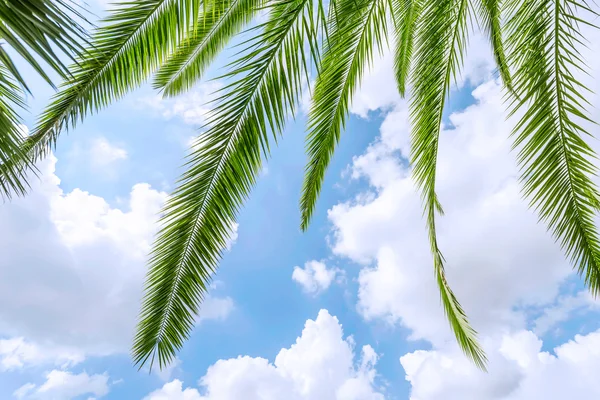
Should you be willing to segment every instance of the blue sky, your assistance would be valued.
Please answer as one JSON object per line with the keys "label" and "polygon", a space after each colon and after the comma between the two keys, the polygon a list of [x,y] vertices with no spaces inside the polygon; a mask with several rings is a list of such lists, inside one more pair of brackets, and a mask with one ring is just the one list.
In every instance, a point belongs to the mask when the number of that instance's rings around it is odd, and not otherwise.
{"label": "blue sky", "polygon": [[[480,372],[458,351],[439,305],[419,203],[407,164],[409,129],[406,102],[396,95],[389,54],[378,58],[354,99],[350,120],[329,170],[313,223],[307,233],[300,233],[298,203],[303,174],[306,106],[288,126],[238,219],[235,237],[224,257],[193,334],[170,369],[162,372],[136,371],[127,355],[139,304],[147,254],[155,229],[155,217],[181,170],[182,161],[208,110],[206,103],[221,81],[204,81],[178,99],[162,100],[146,85],[61,136],[55,153],[39,164],[43,174],[28,197],[0,205],[0,398],[185,400],[274,399],[312,400],[561,399],[568,395],[580,399],[598,399],[600,387],[594,373],[600,365],[600,327],[597,302],[584,289],[558,248],[520,197],[517,173],[509,138],[512,121],[505,118],[501,89],[494,77],[492,59],[482,36],[474,33],[462,77],[454,89],[444,123],[439,166],[439,192],[447,214],[440,222],[440,241],[448,261],[449,278],[478,332],[490,358],[489,373]],[[30,130],[52,91],[29,71],[35,90],[24,123]],[[599,40],[587,52],[593,77],[600,77]],[[215,76],[226,55],[209,74]]]}

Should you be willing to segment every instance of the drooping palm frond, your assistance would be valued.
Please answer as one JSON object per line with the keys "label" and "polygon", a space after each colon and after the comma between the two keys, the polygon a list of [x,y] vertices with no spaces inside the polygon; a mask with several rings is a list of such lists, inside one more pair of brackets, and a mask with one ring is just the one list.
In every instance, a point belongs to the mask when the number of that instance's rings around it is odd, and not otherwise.
{"label": "drooping palm frond", "polygon": [[265,0],[215,0],[210,3],[210,8],[203,12],[195,28],[161,67],[155,76],[154,87],[161,89],[166,96],[174,96],[191,88],[202,76],[206,69],[212,62],[216,56],[235,35],[239,33],[244,26],[249,23]]}
{"label": "drooping palm frond", "polygon": [[149,361],[152,365],[156,357],[160,367],[168,365],[191,331],[201,302],[226,244],[231,225],[243,200],[247,197],[261,168],[262,157],[269,154],[269,136],[280,134],[289,111],[293,113],[302,89],[302,73],[306,68],[304,53],[304,39],[315,40],[316,33],[310,17],[313,9],[313,0],[278,0],[270,3],[269,20],[255,28],[261,31],[247,43],[247,50],[231,65],[232,71],[226,76],[235,80],[224,89],[208,122],[209,128],[201,137],[187,164],[188,168],[164,211],[165,215],[153,251],[146,283],[146,293],[133,349],[134,362],[140,366]]}
{"label": "drooping palm frond", "polygon": [[359,84],[365,70],[373,58],[373,51],[375,47],[382,51],[386,41],[386,20],[388,8],[388,0],[338,0],[336,4],[336,13],[330,16],[328,25],[329,31],[327,44],[320,67],[320,72],[316,81],[308,123],[307,148],[308,159],[301,200],[301,228],[306,231],[318,198],[327,167],[337,144],[347,116],[353,93]]}
{"label": "drooping palm frond", "polygon": [[[77,21],[85,21],[85,17],[71,0],[2,0],[0,4],[0,38],[26,61],[32,66],[34,70],[50,84],[54,86],[52,81],[44,68],[39,64],[38,60],[43,61],[64,78],[69,75],[68,69],[60,58],[60,53],[69,57],[73,60],[83,49],[87,41],[87,34]],[[28,90],[26,83],[15,68],[8,66],[13,62],[7,60],[8,55],[4,52],[2,59],[5,66],[23,87]],[[53,46],[61,52],[56,52]]]}
{"label": "drooping palm frond", "polygon": [[405,96],[406,92],[406,86],[409,78],[411,63],[413,56],[413,50],[416,31],[415,30],[421,7],[422,0],[393,0],[392,16],[394,21],[395,33],[394,67],[398,88],[401,96]]}
{"label": "drooping palm frond", "polygon": [[2,0],[0,5],[0,197],[10,198],[11,194],[23,195],[28,188],[26,174],[36,171],[23,149],[24,133],[19,125],[21,121],[18,111],[27,108],[23,97],[32,91],[9,55],[8,47],[26,62],[45,80],[54,88],[54,84],[48,72],[40,63],[45,63],[63,79],[69,75],[61,57],[75,59],[82,52],[88,36],[80,23],[86,23],[85,17],[75,5],[68,0]]}
{"label": "drooping palm frond", "polygon": [[[60,132],[75,124],[79,120],[118,99],[130,90],[141,84],[165,60],[168,55],[193,27],[196,22],[201,6],[201,0],[140,0],[120,3],[118,10],[103,21],[103,26],[97,30],[88,49],[71,68],[70,76],[40,118],[38,124],[22,147],[27,155],[27,162],[34,162],[48,152],[55,143]],[[4,171],[22,168],[20,162],[4,165]]]}
{"label": "drooping palm frond", "polygon": [[[23,134],[19,126],[20,119],[15,109],[20,109],[25,108],[25,102],[22,89],[4,66],[0,65],[0,168],[9,163],[14,159],[20,159],[24,157],[22,153],[21,145],[23,141]],[[27,168],[8,170],[0,176],[0,188],[3,192],[10,193],[23,194],[27,189],[24,185],[25,178],[24,175],[27,171]]]}
{"label": "drooping palm frond", "polygon": [[591,122],[585,110],[588,104],[586,97],[587,90],[577,77],[586,75],[585,64],[577,48],[584,40],[579,31],[579,23],[588,23],[580,14],[586,12],[594,14],[584,3],[567,0],[544,1],[530,0],[519,2],[512,0],[511,17],[507,25],[510,50],[510,63],[515,72],[513,81],[514,89],[521,98],[515,98],[512,105],[512,113],[524,112],[514,130],[515,147],[519,148],[518,159],[521,168],[525,194],[562,247],[594,294],[600,293],[600,247],[594,217],[600,207],[600,195],[596,186],[590,177],[596,174],[597,169],[592,160],[597,160],[596,155],[583,138],[588,135],[583,125]]}
{"label": "drooping palm frond", "polygon": [[489,37],[492,50],[499,74],[507,88],[512,89],[512,82],[504,48],[504,43],[502,35],[501,9],[502,5],[502,0],[476,0],[475,8],[478,16],[478,20],[480,24]]}
{"label": "drooping palm frond", "polygon": [[444,269],[444,259],[438,244],[436,228],[436,215],[444,213],[436,193],[436,174],[439,139],[444,108],[451,82],[460,73],[465,46],[467,41],[469,4],[469,0],[436,0],[423,4],[421,18],[418,23],[414,65],[412,80],[413,90],[411,104],[412,135],[411,140],[411,157],[414,178],[422,193],[436,277],[444,309],[457,340],[462,349],[480,368],[485,369],[486,357],[477,340],[476,333],[470,326],[466,315],[447,282]]}

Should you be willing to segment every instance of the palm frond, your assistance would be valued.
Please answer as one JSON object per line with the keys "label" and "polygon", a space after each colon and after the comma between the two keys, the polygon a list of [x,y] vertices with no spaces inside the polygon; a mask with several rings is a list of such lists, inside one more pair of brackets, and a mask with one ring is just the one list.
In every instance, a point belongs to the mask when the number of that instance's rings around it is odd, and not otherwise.
{"label": "palm frond", "polygon": [[[71,68],[70,77],[41,116],[36,127],[24,143],[27,159],[22,161],[32,163],[46,154],[56,142],[60,132],[75,124],[80,119],[106,106],[140,84],[164,61],[166,57],[194,25],[201,7],[200,0],[143,0],[120,3],[119,10],[103,21],[103,26],[97,30],[89,47]],[[16,161],[9,165],[5,165],[2,173],[14,168],[22,168],[22,164]]]}
{"label": "palm frond", "polygon": [[501,6],[502,0],[477,0],[475,5],[478,18],[477,19],[482,27],[489,37],[496,65],[501,78],[505,86],[510,89],[512,88],[512,82],[504,48],[504,42],[502,36],[502,27],[501,22],[502,14]]}
{"label": "palm frond", "polygon": [[[38,74],[54,87],[52,80],[37,60],[40,59],[47,64],[64,79],[69,76],[68,68],[64,64],[60,57],[60,53],[69,57],[74,61],[83,50],[89,36],[79,22],[87,22],[84,15],[71,0],[9,0],[0,2],[0,38],[29,63]],[[28,90],[27,86],[16,70],[11,70],[13,76]],[[7,68],[13,62],[4,63]],[[6,62],[6,54],[2,57]],[[61,51],[56,53],[55,48]]]}
{"label": "palm frond", "polygon": [[514,70],[513,79],[515,91],[520,97],[513,100],[511,112],[524,111],[514,130],[514,147],[519,148],[518,161],[521,168],[525,194],[562,247],[595,296],[600,293],[600,248],[594,218],[600,206],[600,197],[597,187],[591,179],[598,171],[592,160],[597,160],[596,155],[583,138],[589,134],[582,125],[592,122],[586,113],[588,89],[576,78],[586,73],[585,64],[577,47],[585,41],[578,28],[581,23],[588,23],[581,14],[594,15],[584,2],[565,0],[546,1],[538,0],[529,0],[520,2],[513,1],[508,25],[509,61]]}
{"label": "palm frond", "polygon": [[415,51],[415,63],[412,76],[413,89],[411,105],[412,138],[411,136],[413,176],[422,193],[436,278],[441,294],[442,304],[461,349],[481,368],[485,370],[486,356],[477,341],[476,333],[470,326],[466,315],[449,286],[445,275],[444,260],[437,241],[436,224],[436,215],[444,213],[436,193],[436,175],[438,147],[444,107],[452,79],[456,77],[462,65],[464,51],[467,39],[469,4],[469,0],[435,0],[423,4],[422,14],[417,26],[417,39]]}
{"label": "palm frond", "polygon": [[307,146],[308,159],[300,205],[302,217],[301,226],[303,230],[307,229],[319,195],[327,167],[337,144],[346,119],[353,94],[366,68],[373,58],[373,50],[376,45],[381,52],[386,40],[386,17],[388,2],[384,0],[337,0],[336,13],[331,16],[328,23],[330,30],[328,44],[325,49],[314,91],[308,125]]}
{"label": "palm frond", "polygon": [[[25,103],[23,90],[13,78],[10,72],[0,63],[0,170],[14,159],[24,158],[21,147],[24,139],[23,134],[19,126],[20,119],[15,109],[25,108]],[[19,195],[23,194],[27,188],[24,184],[26,172],[28,168],[15,168],[0,174],[0,191],[8,193],[15,193]]]}
{"label": "palm frond", "polygon": [[187,164],[188,168],[164,211],[162,226],[155,243],[146,284],[146,293],[133,348],[133,360],[140,366],[149,361],[152,366],[156,357],[160,368],[169,364],[191,331],[201,302],[226,244],[230,228],[243,201],[248,195],[261,168],[262,157],[268,155],[270,133],[275,137],[282,131],[287,114],[294,111],[302,86],[302,71],[307,68],[304,57],[304,38],[315,39],[316,33],[308,17],[313,9],[313,0],[282,0],[269,3],[270,16],[267,22],[256,27],[260,32],[248,42],[246,51],[230,65],[231,71],[226,75],[235,80],[225,87],[209,120],[209,128],[199,139],[199,148],[193,151]]}
{"label": "palm frond", "polygon": [[84,16],[77,7],[68,0],[8,0],[0,2],[0,37],[2,41],[0,47],[0,197],[10,198],[12,194],[23,195],[28,187],[27,177],[35,173],[36,169],[23,149],[24,135],[19,125],[21,121],[17,110],[27,109],[24,98],[31,90],[7,51],[9,47],[21,57],[45,80],[54,88],[52,78],[39,62],[45,63],[61,77],[65,78],[69,75],[61,57],[75,59],[82,51],[88,37],[80,23],[87,23]]}
{"label": "palm frond", "polygon": [[174,96],[189,89],[197,82],[214,59],[225,46],[254,16],[264,0],[214,0],[206,11],[202,13],[195,28],[161,67],[156,74],[153,87],[161,89],[166,96]]}
{"label": "palm frond", "polygon": [[422,0],[393,0],[392,15],[394,23],[395,31],[394,67],[398,88],[401,96],[405,96],[406,92],[406,85],[409,77],[415,37],[415,30],[421,7]]}

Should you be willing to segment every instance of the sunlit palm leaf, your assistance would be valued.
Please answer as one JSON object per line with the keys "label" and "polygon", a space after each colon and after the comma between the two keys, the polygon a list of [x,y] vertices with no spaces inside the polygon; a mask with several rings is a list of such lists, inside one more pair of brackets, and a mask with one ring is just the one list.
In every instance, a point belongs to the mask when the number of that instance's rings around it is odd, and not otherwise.
{"label": "sunlit palm leaf", "polygon": [[[77,120],[106,106],[140,84],[164,61],[167,56],[194,25],[201,7],[200,0],[143,0],[120,3],[119,10],[108,17],[94,35],[92,45],[71,69],[71,76],[65,83],[42,115],[37,126],[24,145],[29,161],[34,162],[45,155],[55,143],[60,132],[75,124]],[[20,168],[19,163],[14,163],[14,167],[9,165],[7,169]]]}
{"label": "sunlit palm leaf", "polygon": [[587,90],[577,77],[586,75],[585,66],[577,47],[584,39],[579,32],[578,23],[586,23],[582,16],[593,11],[586,9],[585,3],[566,0],[547,1],[533,0],[519,2],[513,1],[508,27],[511,65],[514,69],[514,88],[521,100],[515,99],[512,112],[523,111],[523,115],[515,129],[515,147],[519,149],[518,161],[521,167],[524,192],[572,261],[593,293],[597,295],[600,291],[600,248],[594,218],[600,206],[600,193],[590,177],[596,174],[597,169],[592,160],[597,160],[594,152],[583,138],[588,134],[583,126],[591,122],[585,111]]}
{"label": "sunlit palm leaf", "polygon": [[476,0],[476,10],[480,24],[489,37],[493,53],[499,73],[504,83],[508,88],[512,88],[512,81],[510,75],[509,67],[506,58],[502,36],[501,13],[501,6],[502,0]]}
{"label": "sunlit palm leaf", "polygon": [[[53,85],[52,81],[47,73],[37,61],[41,59],[63,77],[69,76],[67,68],[63,63],[60,57],[61,53],[73,59],[82,51],[87,39],[87,34],[77,21],[86,20],[75,4],[70,0],[9,0],[0,2],[0,38],[22,57],[49,83]],[[26,83],[20,77],[15,76],[26,88]],[[59,49],[60,53],[57,53],[55,49]]]}
{"label": "sunlit palm leaf", "polygon": [[466,315],[449,286],[444,273],[444,260],[437,241],[436,224],[436,215],[443,212],[436,193],[436,174],[439,139],[445,103],[452,80],[459,73],[467,39],[469,4],[468,0],[435,0],[423,4],[422,17],[418,22],[414,66],[412,77],[413,90],[411,104],[412,134],[411,142],[412,152],[413,175],[422,193],[423,198],[436,277],[440,291],[443,306],[459,344],[465,353],[481,368],[485,369],[486,357],[477,341],[476,333],[470,326]]}
{"label": "sunlit palm leaf", "polygon": [[23,195],[28,187],[27,176],[35,172],[35,168],[22,147],[24,138],[17,110],[25,109],[24,95],[32,91],[13,61],[7,49],[10,49],[25,61],[44,79],[54,87],[51,77],[39,62],[45,63],[56,73],[63,78],[68,76],[67,69],[64,65],[61,57],[74,59],[82,50],[82,46],[87,42],[87,35],[79,23],[86,21],[79,9],[70,0],[9,0],[0,2],[0,92],[0,197],[10,198],[12,194]]}
{"label": "sunlit palm leaf", "polygon": [[247,51],[231,65],[233,70],[227,75],[235,80],[225,88],[210,118],[208,131],[201,135],[197,149],[193,151],[187,164],[188,169],[180,180],[179,186],[166,206],[161,230],[155,243],[146,284],[146,293],[140,320],[133,348],[133,357],[136,364],[143,365],[149,361],[152,366],[156,357],[160,367],[168,365],[191,332],[201,302],[226,244],[230,229],[242,202],[248,195],[261,168],[261,158],[268,155],[269,136],[280,133],[289,112],[293,112],[302,88],[302,72],[306,67],[303,56],[304,38],[315,38],[315,31],[308,17],[313,10],[312,0],[283,0],[270,3],[270,20],[256,28],[263,31],[249,41]]}
{"label": "sunlit palm leaf", "polygon": [[373,50],[376,45],[382,51],[386,38],[387,0],[337,0],[336,13],[330,16],[328,45],[325,49],[320,71],[315,85],[308,125],[307,147],[308,159],[301,201],[301,210],[302,216],[301,229],[307,229],[321,189],[326,170],[345,123],[353,93],[359,84],[365,69],[373,59]]}
{"label": "sunlit palm leaf", "polygon": [[206,11],[201,16],[195,28],[185,40],[180,45],[176,51],[157,72],[154,83],[155,88],[162,89],[166,96],[173,96],[189,89],[201,78],[207,67],[211,64],[215,57],[235,35],[239,33],[244,26],[249,23],[265,0],[214,0]]}
{"label": "sunlit palm leaf", "polygon": [[[23,139],[23,133],[19,126],[20,119],[15,110],[24,108],[25,104],[22,90],[11,76],[10,72],[0,65],[0,170],[5,165],[12,162],[13,159],[19,159],[23,157],[21,146]],[[0,188],[3,192],[10,193],[23,194],[27,188],[25,185],[25,179],[24,174],[28,171],[25,169],[11,169],[0,175]]]}
{"label": "sunlit palm leaf", "polygon": [[406,86],[409,78],[411,62],[413,57],[413,51],[415,36],[415,30],[419,14],[421,10],[423,0],[393,0],[393,7],[392,12],[395,30],[394,68],[398,87],[401,96],[405,96],[406,92]]}

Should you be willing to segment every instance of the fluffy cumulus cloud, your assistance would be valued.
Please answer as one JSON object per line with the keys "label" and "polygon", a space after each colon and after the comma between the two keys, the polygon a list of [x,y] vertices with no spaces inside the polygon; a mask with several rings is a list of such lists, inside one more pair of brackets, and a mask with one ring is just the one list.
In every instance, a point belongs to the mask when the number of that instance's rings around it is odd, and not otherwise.
{"label": "fluffy cumulus cloud", "polygon": [[[332,224],[331,244],[333,253],[363,265],[358,278],[358,310],[366,320],[376,319],[402,325],[411,331],[409,339],[423,339],[434,345],[432,350],[421,350],[402,356],[401,363],[412,386],[411,400],[453,399],[526,399],[537,398],[560,399],[570,394],[583,399],[597,398],[600,387],[589,374],[600,361],[600,355],[594,348],[599,333],[579,336],[549,352],[541,352],[542,338],[575,311],[597,309],[597,304],[586,294],[564,294],[560,289],[572,272],[559,247],[522,198],[518,172],[509,134],[515,121],[507,118],[500,84],[491,77],[490,60],[478,38],[471,44],[482,53],[472,52],[458,87],[472,86],[474,103],[463,110],[453,113],[444,124],[439,149],[437,190],[446,214],[438,219],[439,242],[447,262],[449,281],[478,332],[490,359],[490,374],[479,373],[459,351],[443,314],[433,274],[420,198],[411,178],[408,164],[410,131],[407,104],[401,101],[364,102],[377,96],[378,85],[366,85],[356,97],[358,104],[368,104],[354,111],[364,116],[364,111],[380,108],[388,110],[378,138],[365,153],[353,159],[351,178],[367,181],[369,189],[329,210],[329,218]],[[600,79],[600,59],[591,57],[595,77]],[[593,40],[589,54],[599,54],[599,42]],[[393,80],[391,68],[378,72]],[[597,106],[600,102],[595,96],[591,101]],[[538,316],[530,319],[532,309]]]}
{"label": "fluffy cumulus cloud", "polygon": [[[0,368],[11,369],[29,365],[53,363],[60,365],[72,365],[82,360],[86,355],[104,355],[128,350],[140,304],[141,292],[146,269],[146,259],[155,232],[158,213],[167,195],[152,188],[147,184],[136,184],[131,190],[127,204],[122,209],[113,207],[103,198],[78,189],[66,193],[59,187],[60,180],[54,173],[56,159],[51,155],[40,164],[41,180],[35,181],[31,192],[26,198],[16,199],[0,207],[0,224],[3,228],[0,238],[0,308],[0,336],[5,338],[0,344]],[[231,298],[209,298],[198,319],[223,319],[234,308]]]}
{"label": "fluffy cumulus cloud", "polygon": [[553,349],[552,353],[541,351],[542,341],[530,331],[519,331],[510,334],[506,334],[495,343],[489,343],[490,369],[488,374],[480,372],[467,360],[459,354],[435,351],[418,351],[404,355],[400,361],[406,372],[406,379],[410,381],[413,387],[410,400],[449,400],[504,399],[517,400],[540,399],[557,400],[571,397],[584,400],[596,399],[600,397],[600,389],[595,372],[600,366],[600,330],[584,336],[576,335],[574,339]]}
{"label": "fluffy cumulus cloud", "polygon": [[329,288],[331,284],[337,277],[341,277],[341,271],[336,268],[327,268],[327,265],[323,262],[313,260],[305,263],[303,268],[296,266],[293,271],[292,275],[292,279],[300,285],[307,294],[315,295]]}
{"label": "fluffy cumulus cloud", "polygon": [[105,395],[109,392],[108,374],[103,374],[89,375],[85,372],[78,374],[74,374],[66,371],[58,370],[54,370],[47,373],[45,382],[38,386],[32,383],[28,383],[16,390],[12,395],[18,399],[57,400],[68,400],[76,398],[86,394],[88,399],[99,398]]}
{"label": "fluffy cumulus cloud", "polygon": [[281,350],[272,364],[266,359],[246,356],[225,360],[220,360],[208,368],[207,372],[199,381],[200,389],[192,388],[184,388],[182,382],[175,380],[147,396],[144,400],[236,400],[242,398],[250,400],[276,400],[280,399],[299,400],[329,399],[344,400],[383,400],[384,397],[375,384],[377,355],[371,347],[367,345],[362,348],[360,360],[356,360],[354,344],[351,338],[344,339],[342,327],[337,319],[329,314],[326,310],[321,310],[315,320],[308,320],[301,335],[294,344]]}

